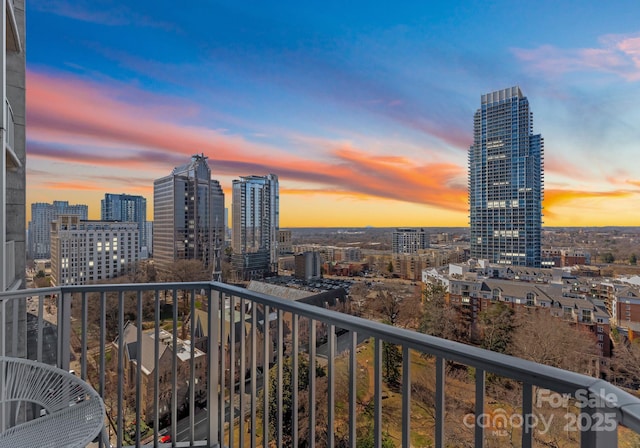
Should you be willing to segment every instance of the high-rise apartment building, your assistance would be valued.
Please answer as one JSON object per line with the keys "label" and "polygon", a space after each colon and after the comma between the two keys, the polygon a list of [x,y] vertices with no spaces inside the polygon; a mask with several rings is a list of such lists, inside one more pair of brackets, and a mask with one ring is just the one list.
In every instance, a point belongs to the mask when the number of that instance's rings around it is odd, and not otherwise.
{"label": "high-rise apartment building", "polygon": [[138,228],[136,222],[123,222],[82,220],[78,215],[61,215],[51,223],[51,276],[55,285],[81,285],[95,283],[105,279],[116,277],[125,273],[127,268],[138,261],[139,257],[138,236]]}
{"label": "high-rise apartment building", "polygon": [[482,95],[481,106],[474,115],[474,142],[469,151],[469,192],[471,239],[471,257],[488,260],[494,263],[539,267],[541,263],[541,245],[543,178],[543,140],[540,134],[532,134],[533,120],[528,101],[518,86]]}
{"label": "high-rise apartment building", "polygon": [[148,253],[147,231],[146,224],[147,219],[146,200],[144,197],[124,194],[116,194],[106,193],[104,198],[101,202],[101,218],[104,222],[108,220],[126,222],[135,222],[138,224],[139,236],[139,247],[141,252]]}
{"label": "high-rise apartment building", "polygon": [[429,248],[429,234],[422,228],[397,228],[392,235],[392,254],[415,254],[422,250]]}
{"label": "high-rise apartment building", "polygon": [[149,256],[152,256],[153,252],[153,221],[147,221],[145,225],[145,229],[147,242],[147,252]]}
{"label": "high-rise apartment building", "polygon": [[167,270],[175,260],[200,260],[203,264],[214,272],[220,272],[221,255],[214,255],[214,251],[223,249],[225,232],[224,223],[224,193],[219,182],[211,178],[211,171],[204,155],[194,155],[189,163],[175,168],[170,175],[154,181],[154,202],[153,253],[156,267],[161,270]]}
{"label": "high-rise apartment building", "polygon": [[26,259],[25,234],[25,169],[26,163],[25,140],[25,20],[24,1],[11,1],[2,6],[6,9],[5,20],[2,24],[2,35],[6,36],[5,45],[0,54],[2,71],[0,81],[0,87],[2,91],[3,105],[0,109],[3,123],[0,127],[0,137],[3,147],[3,153],[0,162],[0,291],[17,289],[24,286],[25,263]]}
{"label": "high-rise apartment building", "polygon": [[[2,26],[1,35],[5,37],[4,45],[0,52],[0,95],[3,99],[0,109],[0,139],[3,149],[0,159],[0,292],[24,288],[26,260],[25,228],[26,198],[25,103],[25,7],[24,0],[4,1],[4,20],[0,20]],[[3,355],[26,356],[26,301],[22,300],[7,301],[0,312],[0,319],[6,322],[6,334],[0,334],[0,349]]]}
{"label": "high-rise apartment building", "polygon": [[278,178],[274,173],[264,176],[247,176],[233,181],[232,190],[232,246],[233,252],[232,263],[238,279],[246,280],[263,277],[266,273],[277,272],[279,219],[279,187]]}
{"label": "high-rise apartment building", "polygon": [[88,206],[82,204],[70,205],[68,201],[55,201],[51,204],[47,203],[35,203],[31,205],[31,220],[29,223],[29,255],[31,259],[47,259],[51,257],[50,241],[51,223],[56,220],[62,215],[77,215],[83,220],[88,220]]}

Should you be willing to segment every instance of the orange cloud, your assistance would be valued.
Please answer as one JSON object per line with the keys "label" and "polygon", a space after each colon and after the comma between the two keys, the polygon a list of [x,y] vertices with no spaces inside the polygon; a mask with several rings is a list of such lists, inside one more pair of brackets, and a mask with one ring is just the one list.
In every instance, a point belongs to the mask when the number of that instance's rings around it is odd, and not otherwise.
{"label": "orange cloud", "polygon": [[628,197],[634,194],[633,192],[621,190],[611,191],[591,191],[593,192],[574,190],[564,190],[556,189],[554,190],[545,190],[543,203],[544,213],[547,217],[554,217],[553,208],[568,203],[579,200],[588,199],[614,198],[617,199]]}
{"label": "orange cloud", "polygon": [[411,202],[422,203],[452,210],[465,210],[467,206],[467,189],[465,181],[466,170],[458,165],[447,163],[414,164],[409,162],[402,164],[398,164],[395,159],[391,161],[385,158],[373,157],[361,151],[355,150],[349,147],[342,147],[333,152],[343,162],[340,164],[351,171],[351,177],[344,180],[347,186],[373,195]]}
{"label": "orange cloud", "polygon": [[42,185],[48,189],[59,190],[71,190],[73,191],[78,190],[95,191],[104,190],[104,187],[98,185],[85,183],[61,182],[46,182]]}
{"label": "orange cloud", "polygon": [[640,180],[627,180],[626,183],[636,187],[639,187],[640,189]]}

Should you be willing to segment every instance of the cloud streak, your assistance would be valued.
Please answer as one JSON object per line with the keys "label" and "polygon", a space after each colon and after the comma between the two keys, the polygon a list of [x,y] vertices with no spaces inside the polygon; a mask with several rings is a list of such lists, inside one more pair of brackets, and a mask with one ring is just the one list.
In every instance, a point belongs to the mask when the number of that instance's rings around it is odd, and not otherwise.
{"label": "cloud streak", "polygon": [[[395,154],[392,147],[372,153],[347,141],[334,141],[319,137],[299,135],[298,144],[301,150],[312,142],[313,154],[303,156],[295,155],[266,144],[252,142],[242,137],[200,126],[171,121],[165,111],[171,109],[172,99],[107,84],[89,83],[71,76],[59,76],[29,71],[28,107],[29,137],[27,148],[29,157],[69,165],[91,165],[105,174],[79,175],[75,178],[59,181],[53,176],[46,176],[43,166],[29,173],[33,178],[33,184],[52,190],[114,191],[127,189],[148,194],[152,189],[152,179],[167,175],[174,166],[180,165],[194,153],[202,152],[209,157],[214,177],[275,173],[281,178],[283,195],[328,195],[332,197],[379,198],[426,205],[441,209],[463,213],[467,211],[466,166],[440,160],[428,150],[423,153],[432,159],[425,161]],[[636,192],[632,190],[587,192],[568,189],[546,189],[544,205],[546,217],[553,216],[553,208],[576,200],[602,198],[626,198]],[[546,159],[546,170],[579,180],[583,173],[562,157],[554,156]],[[113,174],[116,169],[140,170],[148,180],[132,180],[124,175]],[[192,111],[196,109],[179,99],[177,108]],[[627,185],[640,186],[640,181],[628,180]],[[296,182],[296,188],[287,188],[287,181]]]}
{"label": "cloud streak", "polygon": [[637,192],[626,190],[602,191],[584,191],[568,189],[545,189],[543,205],[544,209],[544,215],[548,217],[556,217],[556,215],[553,211],[553,208],[558,206],[563,205],[576,201],[588,199],[618,199],[627,198],[635,194]]}
{"label": "cloud streak", "polygon": [[457,211],[466,210],[465,169],[459,166],[440,162],[418,163],[390,154],[375,157],[361,149],[324,140],[324,152],[314,155],[314,159],[297,156],[267,145],[253,143],[239,136],[223,134],[207,128],[167,121],[165,116],[146,109],[146,102],[138,102],[149,94],[137,94],[129,89],[126,94],[112,86],[89,83],[73,77],[56,76],[30,71],[29,75],[28,106],[29,135],[28,148],[29,156],[72,164],[83,164],[108,168],[149,169],[151,163],[161,176],[168,174],[173,166],[181,164],[194,153],[203,152],[209,156],[214,173],[233,176],[274,172],[284,179],[321,185],[331,190],[344,191],[353,194],[424,204]]}
{"label": "cloud streak", "polygon": [[53,14],[70,19],[96,24],[113,27],[118,26],[128,26],[135,25],[161,29],[165,31],[172,31],[176,29],[175,25],[167,22],[163,22],[152,19],[149,16],[137,14],[128,7],[122,6],[112,9],[95,10],[96,5],[94,1],[87,5],[80,2],[71,3],[61,0],[49,0],[45,2],[35,2],[34,8],[39,11]]}
{"label": "cloud streak", "polygon": [[557,76],[572,72],[598,72],[614,74],[630,82],[640,81],[640,34],[626,35],[612,35],[600,37],[600,48],[581,48],[563,49],[550,45],[544,45],[533,49],[515,48],[511,51],[531,69],[553,76]]}

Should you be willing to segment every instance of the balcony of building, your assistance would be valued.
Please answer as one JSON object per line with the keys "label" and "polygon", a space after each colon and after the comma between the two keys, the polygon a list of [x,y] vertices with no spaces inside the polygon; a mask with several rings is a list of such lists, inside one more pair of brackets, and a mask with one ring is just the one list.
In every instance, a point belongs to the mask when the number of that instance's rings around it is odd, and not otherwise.
{"label": "balcony of building", "polygon": [[23,51],[15,14],[15,6],[16,8],[15,0],[5,0],[6,16],[6,51],[20,52]]}
{"label": "balcony of building", "polygon": [[[388,440],[396,446],[460,446],[498,446],[501,441],[529,447],[547,442],[538,423],[543,415],[561,415],[575,447],[614,447],[640,433],[640,399],[600,379],[566,371],[310,305],[290,301],[215,282],[194,283],[122,284],[60,287],[0,293],[0,310],[19,301],[27,301],[28,357],[41,363],[52,364],[65,372],[72,370],[98,392],[106,407],[105,434],[112,446],[220,447],[225,446],[358,446],[361,437],[371,437],[375,447]],[[398,368],[393,388],[387,388],[389,348],[394,346]],[[509,403],[495,401],[494,389],[508,380],[513,395]],[[468,405],[462,420],[452,420],[452,401],[462,396]],[[1,355],[16,354],[18,337],[1,332],[13,343],[0,343]],[[453,374],[463,369],[468,387],[463,390]],[[428,375],[432,387],[426,395],[421,378]],[[196,310],[207,310],[205,321],[195,321]],[[494,419],[501,410],[507,419]],[[100,438],[93,446],[106,446]]]}

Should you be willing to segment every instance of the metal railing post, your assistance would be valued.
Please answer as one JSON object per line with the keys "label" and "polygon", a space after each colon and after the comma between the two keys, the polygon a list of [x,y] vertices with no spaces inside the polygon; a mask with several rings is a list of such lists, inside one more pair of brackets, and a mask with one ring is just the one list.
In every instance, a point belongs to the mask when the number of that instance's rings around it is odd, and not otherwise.
{"label": "metal railing post", "polygon": [[436,448],[445,448],[445,360],[441,357],[436,357],[436,368],[435,417],[435,444]]}
{"label": "metal railing post", "polygon": [[593,394],[589,394],[589,401],[588,405],[578,409],[579,413],[575,422],[576,429],[580,431],[580,448],[616,448],[618,445],[618,418],[616,410],[608,406],[606,401]]}
{"label": "metal railing post", "polygon": [[71,315],[71,293],[67,292],[61,292],[59,295],[59,301],[57,317],[58,335],[58,359],[57,361],[58,367],[66,371],[69,371],[70,358],[70,337]]}
{"label": "metal railing post", "polygon": [[403,352],[402,395],[402,444],[403,448],[409,448],[411,444],[410,435],[411,437],[411,366],[411,358],[409,348],[404,345],[402,354]]}
{"label": "metal railing post", "polygon": [[208,302],[208,349],[208,395],[207,399],[208,417],[208,443],[210,447],[219,446],[223,443],[219,436],[219,417],[218,413],[219,405],[219,359],[220,341],[219,332],[216,328],[220,317],[219,298],[220,291],[209,289],[207,298]]}
{"label": "metal railing post", "polygon": [[485,411],[485,397],[486,377],[484,369],[476,369],[475,374],[475,404],[474,427],[475,427],[474,431],[475,447],[484,447],[484,427],[479,422],[479,416],[483,415]]}

